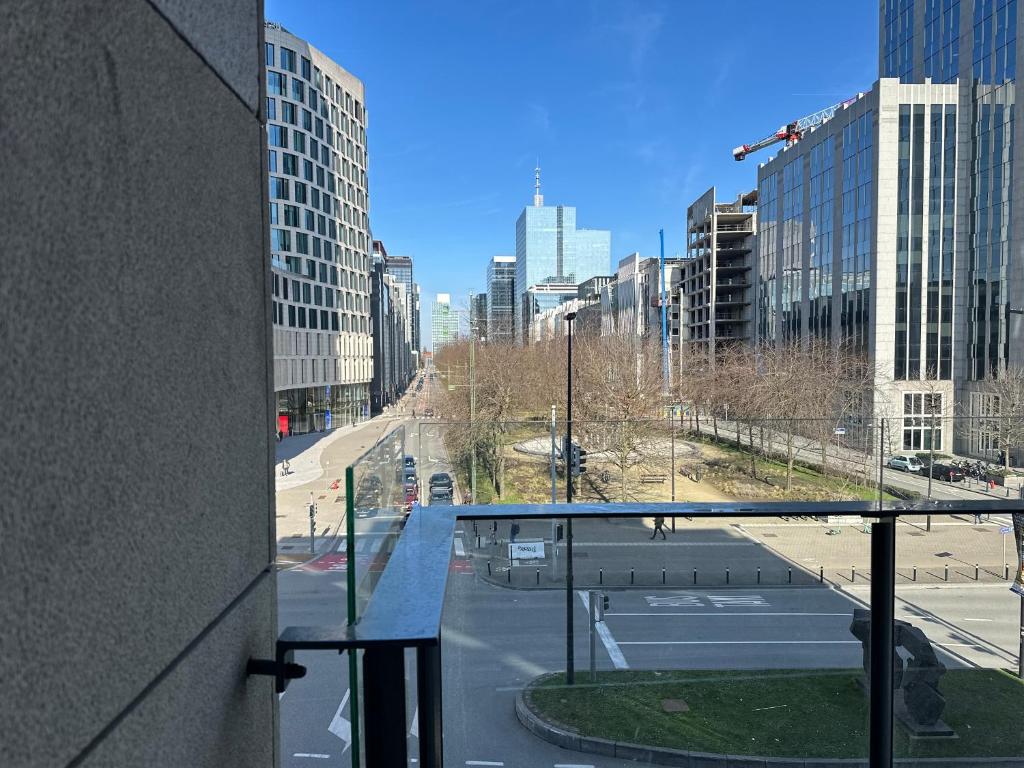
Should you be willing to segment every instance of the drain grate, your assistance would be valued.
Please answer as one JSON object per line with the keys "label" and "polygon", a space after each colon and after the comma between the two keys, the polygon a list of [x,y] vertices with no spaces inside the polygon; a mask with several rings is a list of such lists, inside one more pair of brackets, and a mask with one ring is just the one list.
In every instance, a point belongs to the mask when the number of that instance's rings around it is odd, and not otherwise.
{"label": "drain grate", "polygon": [[911,531],[913,532],[908,532],[907,536],[908,535],[911,536],[920,537],[925,536],[925,533],[917,531]]}
{"label": "drain grate", "polygon": [[771,533],[762,533],[761,536],[763,538],[777,538],[779,534]]}

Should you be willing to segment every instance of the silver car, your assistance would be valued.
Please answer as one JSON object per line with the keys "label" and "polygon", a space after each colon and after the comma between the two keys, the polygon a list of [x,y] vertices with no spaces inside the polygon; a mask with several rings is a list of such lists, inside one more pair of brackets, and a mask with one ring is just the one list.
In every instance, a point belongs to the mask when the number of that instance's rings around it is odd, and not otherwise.
{"label": "silver car", "polygon": [[920,473],[923,468],[923,464],[916,456],[907,456],[897,455],[890,458],[887,463],[888,468],[897,469],[905,472]]}

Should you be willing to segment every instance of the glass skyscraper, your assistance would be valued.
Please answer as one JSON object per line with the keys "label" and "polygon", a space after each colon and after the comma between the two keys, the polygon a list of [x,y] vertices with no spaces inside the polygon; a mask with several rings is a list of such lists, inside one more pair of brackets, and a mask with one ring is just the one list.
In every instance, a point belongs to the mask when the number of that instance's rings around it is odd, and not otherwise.
{"label": "glass skyscraper", "polygon": [[516,260],[515,256],[494,256],[489,263],[487,274],[487,307],[488,339],[492,342],[506,342],[514,339],[516,304],[515,282]]}
{"label": "glass skyscraper", "polygon": [[444,293],[438,293],[432,308],[431,332],[432,350],[435,354],[445,345],[455,342],[458,338],[459,320],[458,315],[452,306],[450,294]]}
{"label": "glass skyscraper", "polygon": [[[524,296],[531,287],[547,283],[578,284],[590,278],[609,273],[611,258],[611,231],[576,229],[576,208],[567,206],[545,206],[540,190],[539,169],[536,170],[534,205],[524,209],[516,223],[516,267],[515,286],[517,307],[524,308]],[[521,341],[527,338],[526,332],[531,314],[516,311],[516,336]]]}

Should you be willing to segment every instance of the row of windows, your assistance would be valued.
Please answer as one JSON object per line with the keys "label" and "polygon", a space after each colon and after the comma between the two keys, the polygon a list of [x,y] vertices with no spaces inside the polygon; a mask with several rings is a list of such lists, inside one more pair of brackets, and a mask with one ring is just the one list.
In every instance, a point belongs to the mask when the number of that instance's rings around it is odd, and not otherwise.
{"label": "row of windows", "polygon": [[370,322],[368,317],[319,309],[309,308],[282,303],[275,300],[272,304],[274,324],[294,328],[306,328],[314,330],[328,330],[336,332],[349,332],[365,334],[369,333]]}
{"label": "row of windows", "polygon": [[[329,287],[302,282],[275,274],[273,278],[273,295],[288,300],[321,306],[334,307],[336,298],[338,308],[361,313],[367,313],[369,300],[366,294],[368,289],[366,276],[341,271],[341,286],[343,290],[335,290]],[[306,260],[307,271],[304,276],[312,280],[316,280],[316,262]],[[335,268],[331,267],[334,271],[330,276],[330,285],[339,285],[338,278]],[[325,282],[325,264],[319,264],[321,281]],[[361,295],[348,291],[360,291]]]}
{"label": "row of windows", "polygon": [[305,56],[299,57],[300,63],[300,72],[296,68],[296,52],[280,45],[280,58],[279,63],[275,62],[275,46],[271,43],[265,43],[265,64],[268,68],[276,66],[293,74],[298,74],[315,88],[322,90],[327,98],[344,107],[347,112],[355,114],[357,119],[363,121],[363,111],[361,103],[345,91],[328,76],[323,76],[319,67],[311,67],[311,61]]}
{"label": "row of windows", "polygon": [[[327,228],[332,239],[338,239],[341,232],[341,241],[349,244],[350,238],[358,238],[360,249],[365,249],[367,240],[365,232],[369,227],[368,217],[366,213],[344,202],[341,206],[340,216],[336,206],[331,206],[335,211],[334,215],[327,220]],[[307,195],[307,185],[303,182],[295,181],[290,183],[289,179],[271,176],[269,180],[269,194],[271,200],[291,201],[305,205],[310,205]],[[297,159],[295,163],[282,164],[285,173],[297,176],[296,169]],[[345,224],[365,230],[358,232],[348,232],[348,227],[341,226],[339,231],[337,218]],[[324,208],[323,198],[325,193],[317,197],[320,208]],[[288,157],[296,158],[295,156],[282,153]]]}

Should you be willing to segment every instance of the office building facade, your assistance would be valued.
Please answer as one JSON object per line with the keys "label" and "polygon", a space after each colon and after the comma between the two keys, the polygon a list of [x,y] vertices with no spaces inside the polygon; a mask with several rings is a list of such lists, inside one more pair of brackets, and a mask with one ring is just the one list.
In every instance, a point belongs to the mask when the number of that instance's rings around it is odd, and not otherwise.
{"label": "office building facade", "polygon": [[407,316],[410,304],[405,281],[387,270],[387,253],[380,241],[374,241],[371,277],[371,315],[373,331],[373,375],[371,383],[371,414],[379,413],[387,407],[394,405],[405,391],[415,371],[412,343],[408,335],[411,324]]}
{"label": "office building facade", "polygon": [[432,331],[431,338],[432,350],[435,354],[446,345],[453,343],[458,340],[459,324],[458,312],[452,307],[450,294],[444,293],[438,293],[432,307],[431,327]]}
{"label": "office building facade", "polygon": [[934,440],[940,451],[952,449],[952,430],[920,428],[922,392],[934,393],[938,415],[953,416],[953,364],[959,345],[953,333],[955,315],[954,276],[958,92],[955,84],[901,84],[897,79],[883,79],[823,124],[758,168],[756,329],[759,342],[795,342],[812,337],[841,341],[873,361],[876,375],[874,403],[860,415],[909,419],[902,443],[903,450],[927,450]]}
{"label": "office building facade", "polygon": [[611,232],[604,230],[578,229],[576,223],[576,208],[567,206],[545,206],[543,196],[540,192],[539,168],[536,170],[534,204],[524,209],[516,223],[516,265],[515,288],[517,295],[516,335],[518,339],[528,339],[528,328],[532,316],[521,311],[529,304],[525,301],[526,293],[533,287],[544,283],[571,284],[575,285],[595,276],[608,274],[611,256]]}
{"label": "office building facade", "polygon": [[373,374],[370,305],[370,248],[364,84],[309,44],[273,22],[266,23],[264,52],[269,178],[269,217],[272,259],[274,377],[279,430],[285,434],[328,429],[364,419],[370,414],[370,384]]}
{"label": "office building facade", "polygon": [[[943,292],[952,282],[951,363],[954,396],[960,412],[978,417],[993,411],[992,396],[984,391],[983,380],[1004,368],[1024,366],[1024,264],[1019,251],[1024,238],[1024,220],[1014,211],[1014,202],[1024,197],[1024,161],[1014,147],[1021,130],[1019,119],[1015,119],[1017,42],[1024,33],[1024,16],[1015,3],[1004,0],[959,0],[942,2],[883,0],[879,5],[879,76],[897,78],[905,83],[942,82],[958,88],[956,181],[958,196],[952,222],[954,249],[950,255],[943,254]],[[968,421],[957,431],[959,451],[992,457],[993,451]]]}
{"label": "office building facade", "polygon": [[470,300],[470,323],[469,332],[475,338],[480,341],[488,341],[488,293],[472,294]]}
{"label": "office building facade", "polygon": [[408,339],[413,350],[418,350],[420,345],[420,333],[418,323],[418,288],[414,280],[413,258],[409,256],[392,256],[384,252],[384,262],[386,271],[400,281],[404,286],[407,305],[405,315],[407,324],[406,333]]}
{"label": "office building facade", "polygon": [[488,337],[491,343],[503,343],[512,341],[515,337],[516,293],[515,288],[516,260],[515,256],[493,256],[488,265],[487,276],[487,305]]}

